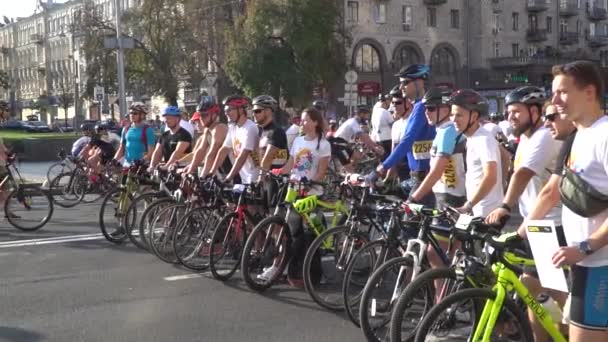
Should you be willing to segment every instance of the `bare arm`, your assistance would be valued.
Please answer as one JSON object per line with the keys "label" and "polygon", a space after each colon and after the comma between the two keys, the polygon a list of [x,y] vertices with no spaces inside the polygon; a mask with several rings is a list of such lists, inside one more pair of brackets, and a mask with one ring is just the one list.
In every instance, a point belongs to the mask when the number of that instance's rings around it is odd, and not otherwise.
{"label": "bare arm", "polygon": [[180,141],[177,145],[169,160],[165,163],[169,166],[179,161],[180,158],[184,156],[185,152],[188,148],[190,146],[190,142],[184,141]]}
{"label": "bare arm", "polygon": [[223,146],[220,150],[219,150],[212,167],[210,172],[211,174],[215,173],[220,166],[224,161],[231,149],[228,147]]}
{"label": "bare arm", "polygon": [[121,143],[113,159],[118,160],[124,157],[125,149],[125,148],[124,144]]}
{"label": "bare arm", "polygon": [[[226,180],[231,180],[238,174],[252,152],[253,151],[249,150],[243,149],[239,154],[237,157],[233,166],[226,178]],[[216,158],[216,162],[217,164],[217,160]]]}
{"label": "bare arm", "polygon": [[[206,176],[211,168],[215,157],[217,156],[222,146],[223,141],[226,139],[227,133],[228,131],[226,126],[219,126],[212,132],[212,138],[211,142],[204,159],[204,164],[203,169],[202,176]],[[216,170],[215,168],[212,170]]]}
{"label": "bare arm", "polygon": [[267,146],[267,147],[264,155],[261,162],[261,169],[265,171],[268,171],[272,165],[272,161],[273,161],[279,149],[277,147],[270,145]]}
{"label": "bare arm", "polygon": [[471,197],[470,203],[473,206],[480,202],[484,198],[487,196],[498,180],[497,177],[497,164],[494,160],[486,163],[483,168],[483,177],[477,189]]}
{"label": "bare arm", "polygon": [[153,151],[151,159],[150,168],[154,168],[160,163],[162,156],[162,148],[161,144],[157,144]]}
{"label": "bare arm", "polygon": [[538,195],[532,211],[528,215],[518,229],[518,234],[523,237],[526,235],[526,230],[527,226],[526,221],[531,220],[543,219],[549,212],[553,208],[560,202],[559,186],[560,176],[556,174],[553,174]]}
{"label": "bare arm", "polygon": [[281,169],[281,174],[289,174],[291,171],[295,162],[293,156],[290,156],[290,157],[287,162]]}
{"label": "bare arm", "polygon": [[415,200],[419,200],[425,196],[431,191],[433,186],[439,181],[449,163],[449,157],[442,156],[437,158],[437,160],[431,168],[429,172],[419,187],[414,193],[411,197]]}

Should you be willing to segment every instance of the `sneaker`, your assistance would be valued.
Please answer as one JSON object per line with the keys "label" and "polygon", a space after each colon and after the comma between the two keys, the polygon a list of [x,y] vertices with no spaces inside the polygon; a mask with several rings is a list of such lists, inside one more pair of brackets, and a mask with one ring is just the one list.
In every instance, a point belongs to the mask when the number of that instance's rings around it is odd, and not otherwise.
{"label": "sneaker", "polygon": [[279,271],[279,267],[272,265],[273,266],[269,267],[263,269],[263,273],[258,275],[256,279],[267,281],[274,279],[277,275]]}

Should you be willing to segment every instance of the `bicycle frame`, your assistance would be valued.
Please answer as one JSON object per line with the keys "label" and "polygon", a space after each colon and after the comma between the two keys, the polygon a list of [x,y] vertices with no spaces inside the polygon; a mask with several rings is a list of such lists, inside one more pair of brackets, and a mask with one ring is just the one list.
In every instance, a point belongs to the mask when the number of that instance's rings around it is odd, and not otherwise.
{"label": "bicycle frame", "polygon": [[[567,341],[560,332],[548,311],[542,305],[537,302],[535,298],[521,282],[515,272],[508,268],[503,262],[498,262],[492,265],[492,270],[497,276],[497,281],[492,290],[496,293],[496,300],[487,300],[474,333],[472,341],[478,341],[483,334],[482,341],[490,341],[490,337],[504,304],[507,293],[514,290],[519,297],[522,298],[527,307],[531,309],[541,324],[551,337],[553,341],[560,342],[565,342]],[[534,265],[534,261],[516,256],[509,253],[505,253],[505,261],[527,265]]]}

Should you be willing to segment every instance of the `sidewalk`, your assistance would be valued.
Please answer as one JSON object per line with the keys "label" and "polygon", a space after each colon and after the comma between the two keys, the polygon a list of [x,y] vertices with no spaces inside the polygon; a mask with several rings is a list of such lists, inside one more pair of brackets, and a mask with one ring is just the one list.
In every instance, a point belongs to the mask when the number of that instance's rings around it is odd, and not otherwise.
{"label": "sidewalk", "polygon": [[33,180],[42,181],[46,180],[46,175],[49,168],[52,164],[56,163],[56,160],[51,162],[20,162],[17,167],[23,178],[27,180]]}

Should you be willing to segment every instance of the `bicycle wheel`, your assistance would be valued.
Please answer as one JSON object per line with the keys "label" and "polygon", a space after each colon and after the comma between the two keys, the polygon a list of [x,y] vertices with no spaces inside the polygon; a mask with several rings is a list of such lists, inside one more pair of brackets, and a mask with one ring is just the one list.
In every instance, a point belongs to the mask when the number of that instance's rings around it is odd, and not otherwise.
{"label": "bicycle wheel", "polygon": [[413,262],[411,257],[407,256],[389,260],[380,266],[372,275],[369,279],[362,293],[359,311],[359,319],[362,330],[369,341],[385,341],[390,337],[388,329],[393,305],[398,296],[407,285],[411,279]]}
{"label": "bicycle wheel", "polygon": [[[335,311],[339,311],[344,309],[344,305],[342,291],[345,271],[350,260],[356,251],[366,244],[367,239],[363,234],[357,233],[351,233],[351,228],[348,226],[338,226],[325,231],[313,240],[306,253],[303,268],[303,277],[305,288],[308,293],[315,302],[324,308]],[[320,270],[323,276],[323,280],[321,283],[321,274],[317,274]]]}
{"label": "bicycle wheel", "polygon": [[105,238],[109,241],[116,244],[121,243],[127,239],[127,234],[124,228],[124,217],[129,206],[133,199],[131,194],[127,193],[125,189],[116,189],[108,193],[104,198],[101,205],[99,216],[99,222],[101,231]]}
{"label": "bicycle wheel", "polygon": [[181,239],[173,238],[173,249],[177,259],[182,265],[189,269],[196,271],[201,271],[207,269],[210,261],[209,257],[211,238],[216,226],[221,219],[220,210],[208,207],[195,208],[184,215],[173,233],[179,236],[189,236],[189,239]]}
{"label": "bicycle wheel", "polygon": [[[486,301],[496,299],[496,295],[491,289],[464,289],[445,298],[432,309],[428,313],[420,323],[414,341],[418,342],[429,341],[470,341],[477,325]],[[526,315],[508,296],[505,300],[492,334],[492,341],[499,340],[529,342],[534,341],[530,325]]]}
{"label": "bicycle wheel", "polygon": [[144,249],[149,250],[149,239],[151,227],[154,219],[159,211],[171,204],[176,203],[174,199],[170,197],[159,199],[152,203],[145,209],[141,216],[138,226],[139,236],[139,240],[142,241],[141,245]]}
{"label": "bicycle wheel", "polygon": [[20,230],[27,231],[34,231],[41,228],[51,219],[54,209],[52,196],[46,191],[35,185],[19,185],[18,188],[10,192],[4,204],[4,212],[9,223]]}
{"label": "bicycle wheel", "polygon": [[247,220],[239,220],[238,214],[234,212],[223,217],[217,226],[213,234],[209,248],[209,255],[210,269],[214,277],[219,280],[225,281],[231,278],[238,268],[240,263],[243,249],[246,240]]}
{"label": "bicycle wheel", "polygon": [[[253,230],[248,238],[244,248],[241,264],[241,272],[245,281],[250,288],[258,292],[262,292],[271,287],[274,283],[282,274],[289,260],[289,256],[288,251],[291,244],[291,237],[289,227],[283,218],[278,216],[272,216],[261,221]],[[279,269],[270,279],[266,279],[260,276],[264,270],[273,266]]]}
{"label": "bicycle wheel", "polygon": [[55,163],[51,165],[47,171],[46,177],[49,184],[51,183],[53,179],[55,179],[58,175],[66,173],[72,173],[75,168],[74,164],[66,162],[67,161],[63,160]]}
{"label": "bicycle wheel", "polygon": [[355,253],[348,265],[345,274],[345,278],[343,283],[342,292],[344,307],[348,317],[357,327],[360,327],[359,318],[359,309],[361,296],[366,283],[376,269],[385,260],[378,260],[379,256],[383,253],[382,250],[386,248],[385,240],[377,240],[368,243]]}
{"label": "bicycle wheel", "polygon": [[168,263],[178,263],[178,260],[174,252],[173,245],[173,239],[180,239],[180,236],[176,236],[172,233],[177,229],[179,220],[185,213],[187,209],[187,205],[184,203],[174,203],[160,210],[152,222],[149,237],[149,246],[156,256],[160,259]]}
{"label": "bicycle wheel", "polygon": [[436,300],[435,281],[443,281],[441,299],[457,291],[461,290],[465,283],[457,280],[456,273],[453,268],[444,267],[429,270],[421,274],[412,281],[403,291],[396,302],[392,311],[390,322],[390,333],[392,342],[411,341],[414,339],[417,330],[420,323],[425,316],[435,304]]}
{"label": "bicycle wheel", "polygon": [[[61,207],[66,208],[70,208],[75,206],[81,202],[84,196],[84,189],[81,176],[76,175],[72,172],[67,173],[63,173],[54,178],[50,183],[50,190],[53,195],[54,202]],[[86,177],[84,181],[88,181]]]}
{"label": "bicycle wheel", "polygon": [[123,225],[125,228],[128,238],[133,244],[142,249],[147,249],[147,243],[141,239],[138,224],[139,220],[148,207],[150,207],[157,199],[165,197],[165,195],[160,193],[145,193],[134,198],[126,212]]}

